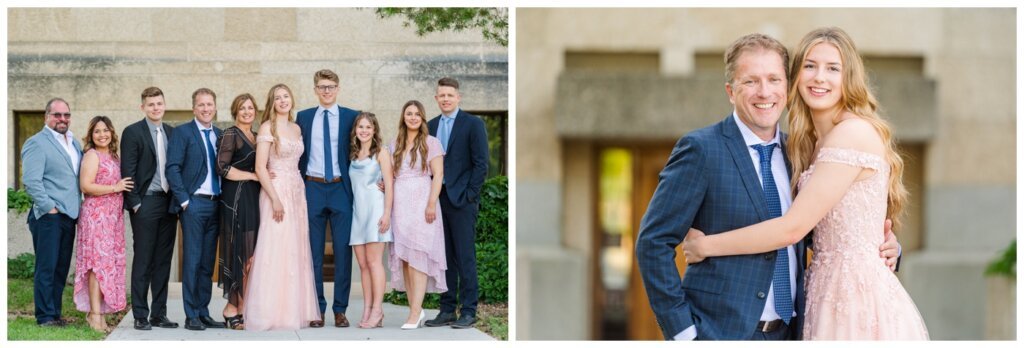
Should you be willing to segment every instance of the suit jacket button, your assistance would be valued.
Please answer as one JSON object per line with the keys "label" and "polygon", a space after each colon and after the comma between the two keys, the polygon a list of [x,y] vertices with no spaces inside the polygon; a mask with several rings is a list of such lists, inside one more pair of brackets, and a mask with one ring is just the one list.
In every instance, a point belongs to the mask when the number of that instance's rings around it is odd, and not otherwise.
{"label": "suit jacket button", "polygon": [[766,296],[767,295],[763,292],[758,292],[757,297],[760,299],[764,299]]}
{"label": "suit jacket button", "polygon": [[773,253],[767,253],[769,254],[765,254],[764,257],[767,260],[771,260],[773,255],[775,254]]}

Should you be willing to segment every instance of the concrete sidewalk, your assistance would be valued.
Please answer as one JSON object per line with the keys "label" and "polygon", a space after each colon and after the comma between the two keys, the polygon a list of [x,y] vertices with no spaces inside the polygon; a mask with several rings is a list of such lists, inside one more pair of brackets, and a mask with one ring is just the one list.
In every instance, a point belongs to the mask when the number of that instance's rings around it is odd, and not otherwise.
{"label": "concrete sidewalk", "polygon": [[[453,329],[449,327],[428,328],[424,327],[414,330],[403,330],[399,328],[404,322],[408,314],[408,307],[384,303],[384,327],[375,329],[363,329],[356,327],[363,309],[362,295],[358,283],[354,284],[350,298],[347,314],[353,326],[348,328],[333,328],[333,315],[328,307],[326,326],[322,328],[307,328],[295,331],[279,331],[253,332],[224,329],[208,329],[204,331],[191,331],[183,328],[185,318],[181,293],[181,283],[171,283],[169,287],[168,304],[168,318],[180,324],[178,329],[163,329],[154,327],[151,331],[134,330],[133,325],[134,319],[129,312],[107,338],[112,341],[127,340],[259,340],[496,340],[476,329]],[[209,308],[212,317],[219,321],[223,320],[221,313],[226,301],[222,296],[221,290],[214,284],[213,295]],[[329,294],[333,293],[333,283],[324,283],[325,293]],[[438,310],[426,310],[427,319],[437,316]]]}

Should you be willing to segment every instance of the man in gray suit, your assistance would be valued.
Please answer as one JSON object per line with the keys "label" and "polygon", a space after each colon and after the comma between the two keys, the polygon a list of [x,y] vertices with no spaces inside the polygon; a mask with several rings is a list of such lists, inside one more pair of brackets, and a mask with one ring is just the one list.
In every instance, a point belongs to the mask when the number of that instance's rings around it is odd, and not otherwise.
{"label": "man in gray suit", "polygon": [[47,102],[45,109],[45,127],[38,133],[27,140],[21,152],[24,188],[34,201],[27,219],[36,256],[34,279],[34,299],[37,324],[41,326],[63,326],[67,323],[61,317],[62,295],[69,269],[81,199],[78,176],[81,157],[81,146],[69,129],[71,114],[69,104],[61,98],[54,98]]}

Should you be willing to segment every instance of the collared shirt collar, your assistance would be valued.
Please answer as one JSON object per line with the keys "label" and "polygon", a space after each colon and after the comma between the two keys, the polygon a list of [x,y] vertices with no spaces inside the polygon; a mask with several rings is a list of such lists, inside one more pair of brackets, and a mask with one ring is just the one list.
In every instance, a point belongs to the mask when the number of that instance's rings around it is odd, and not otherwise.
{"label": "collared shirt collar", "polygon": [[460,111],[460,108],[457,107],[450,115],[445,115],[447,114],[442,113],[442,117],[448,118],[451,119],[455,119]]}
{"label": "collared shirt collar", "polygon": [[200,131],[207,130],[211,130],[215,127],[213,127],[213,123],[212,121],[210,127],[205,127],[196,119],[194,119],[194,121]]}
{"label": "collared shirt collar", "polygon": [[780,128],[777,124],[774,137],[768,141],[764,141],[759,137],[744,123],[739,118],[734,109],[732,116],[739,129],[747,146],[750,146],[762,144],[766,145],[771,144],[780,144]]}
{"label": "collared shirt collar", "polygon": [[329,115],[332,116],[337,116],[339,108],[337,103],[335,103],[328,107],[329,108],[325,108],[321,105],[318,105],[315,116],[322,115],[323,111],[323,110],[327,110]]}
{"label": "collared shirt collar", "polygon": [[158,129],[162,128],[162,121],[158,124],[154,124],[152,121],[147,118],[145,118],[145,123],[146,123],[148,127],[150,132],[154,132]]}

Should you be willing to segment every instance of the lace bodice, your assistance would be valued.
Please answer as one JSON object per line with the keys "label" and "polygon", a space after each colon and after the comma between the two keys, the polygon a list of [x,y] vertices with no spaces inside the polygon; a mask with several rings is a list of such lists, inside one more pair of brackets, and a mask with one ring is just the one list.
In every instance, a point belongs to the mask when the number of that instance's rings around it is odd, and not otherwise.
{"label": "lace bodice", "polygon": [[[303,152],[303,143],[301,139],[296,140],[292,140],[281,137],[279,146],[275,147],[271,146],[268,163],[268,169],[274,171],[280,175],[280,173],[290,173],[293,171],[297,174],[298,163],[299,159]],[[274,143],[274,139],[270,134],[264,135],[260,134],[257,138],[257,143],[264,142]]]}

